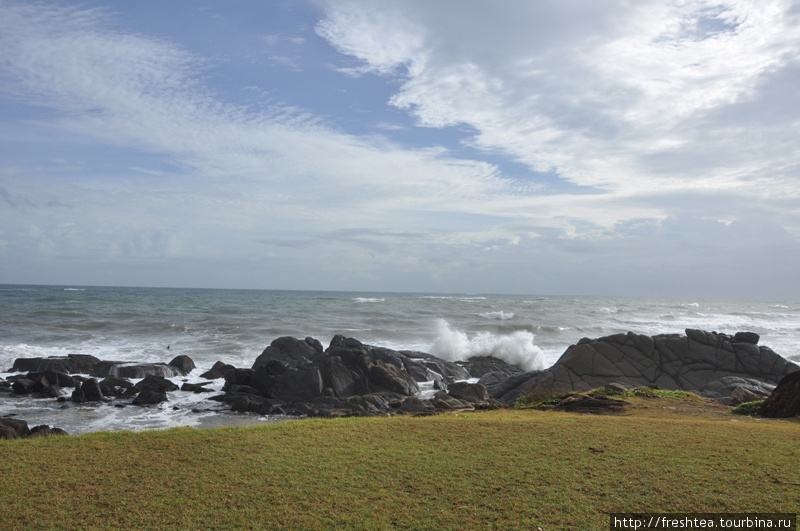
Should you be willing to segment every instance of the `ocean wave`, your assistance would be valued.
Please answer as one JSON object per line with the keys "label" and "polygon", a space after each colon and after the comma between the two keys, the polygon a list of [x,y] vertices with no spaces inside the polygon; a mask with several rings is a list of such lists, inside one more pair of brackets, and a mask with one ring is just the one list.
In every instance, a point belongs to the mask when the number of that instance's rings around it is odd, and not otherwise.
{"label": "ocean wave", "polygon": [[438,336],[428,352],[434,355],[450,361],[461,361],[478,356],[492,356],[526,370],[542,369],[545,365],[543,351],[534,344],[534,333],[522,330],[515,331],[509,334],[496,334],[489,332],[481,332],[469,337],[466,333],[453,329],[445,319],[438,319]]}
{"label": "ocean wave", "polygon": [[511,319],[515,317],[515,315],[513,312],[497,311],[489,312],[478,314],[478,316],[486,319],[505,320]]}
{"label": "ocean wave", "polygon": [[370,303],[385,302],[385,298],[376,298],[360,297],[352,298],[353,302],[360,303]]}

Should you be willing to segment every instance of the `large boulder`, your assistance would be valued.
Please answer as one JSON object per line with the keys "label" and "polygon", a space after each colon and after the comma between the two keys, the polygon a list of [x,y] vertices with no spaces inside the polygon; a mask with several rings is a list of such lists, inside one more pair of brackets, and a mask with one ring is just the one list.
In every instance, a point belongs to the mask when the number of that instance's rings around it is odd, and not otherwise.
{"label": "large boulder", "polygon": [[177,368],[181,375],[186,375],[196,368],[195,364],[189,356],[185,355],[179,355],[170,361],[168,365]]}
{"label": "large boulder", "polygon": [[170,392],[179,390],[179,386],[167,379],[156,375],[147,375],[144,379],[134,385],[133,389],[139,392],[146,390],[151,391],[166,392]]}
{"label": "large boulder", "polygon": [[8,417],[0,417],[0,439],[13,439],[25,437],[30,433],[27,422],[21,420]]}
{"label": "large boulder", "polygon": [[306,364],[324,351],[319,341],[309,337],[303,340],[288,336],[275,339],[256,359],[252,367],[254,370],[272,360],[276,360],[284,362],[289,366],[296,367]]}
{"label": "large boulder", "polygon": [[95,402],[102,401],[103,395],[99,384],[97,380],[93,378],[91,378],[81,383],[81,386],[80,386],[83,393],[83,400],[88,401]]}
{"label": "large boulder", "polygon": [[166,393],[162,391],[147,390],[143,390],[133,399],[132,404],[140,406],[155,405],[164,402],[168,400]]}
{"label": "large boulder", "polygon": [[100,360],[94,356],[77,354],[70,354],[65,357],[29,358],[17,358],[11,368],[11,372],[39,372],[49,370],[69,374],[91,374],[94,367]]}
{"label": "large boulder", "polygon": [[800,369],[797,365],[784,359],[767,347],[756,345],[757,334],[741,333],[732,337],[725,334],[688,329],[685,334],[664,334],[650,337],[629,332],[595,339],[584,339],[567,349],[558,361],[549,369],[513,375],[508,380],[492,387],[491,396],[506,403],[513,403],[520,395],[532,393],[545,395],[554,393],[591,390],[613,382],[632,387],[645,386],[691,391],[716,399],[727,399],[736,387],[746,386],[753,392],[766,396],[783,376]]}
{"label": "large boulder", "polygon": [[794,418],[800,416],[800,371],[785,376],[778,384],[770,396],[763,402],[760,412],[762,416],[772,418]]}

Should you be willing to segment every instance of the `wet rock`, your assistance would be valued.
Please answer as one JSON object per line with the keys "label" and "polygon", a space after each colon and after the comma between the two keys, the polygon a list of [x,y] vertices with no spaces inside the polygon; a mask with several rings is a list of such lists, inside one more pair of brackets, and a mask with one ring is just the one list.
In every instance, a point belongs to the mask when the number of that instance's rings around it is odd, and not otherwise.
{"label": "wet rock", "polygon": [[220,361],[216,361],[210,370],[205,372],[200,375],[201,378],[208,379],[220,379],[224,378],[224,374],[225,370],[230,370],[234,368],[232,365],[226,364]]}
{"label": "wet rock", "polygon": [[148,391],[165,393],[179,390],[179,387],[171,381],[159,376],[153,375],[147,375],[144,379],[136,384],[133,388],[137,391]]}
{"label": "wet rock", "polygon": [[50,370],[67,374],[91,374],[93,368],[100,360],[94,356],[77,354],[70,354],[65,357],[27,358],[19,358],[15,360],[11,372],[38,372]]}
{"label": "wet rock", "polygon": [[168,400],[166,393],[162,391],[152,390],[143,390],[133,399],[132,404],[137,406],[154,405],[164,402]]}
{"label": "wet rock", "polygon": [[115,377],[107,377],[99,382],[100,388],[103,396],[110,396],[121,397],[126,395],[130,389],[134,388],[134,384],[128,379]]}
{"label": "wet rock", "polygon": [[190,392],[199,393],[213,392],[215,390],[204,387],[206,385],[210,385],[212,382],[208,382],[193,384],[186,382],[181,386],[181,390]]}
{"label": "wet rock", "polygon": [[170,366],[177,368],[181,375],[186,375],[196,368],[195,364],[189,356],[185,355],[179,355],[169,362]]}
{"label": "wet rock", "polygon": [[145,364],[116,364],[111,366],[108,371],[108,376],[137,379],[149,376],[157,376],[163,378],[175,377],[185,375],[179,368],[171,365],[156,363],[149,363]]}
{"label": "wet rock", "polygon": [[27,395],[33,392],[37,389],[37,384],[35,381],[28,378],[21,378],[13,381],[11,387],[13,392],[18,395]]}
{"label": "wet rock", "polygon": [[98,402],[103,400],[103,395],[99,384],[95,378],[91,378],[81,384],[80,387],[83,393],[83,397],[84,401],[91,402]]}

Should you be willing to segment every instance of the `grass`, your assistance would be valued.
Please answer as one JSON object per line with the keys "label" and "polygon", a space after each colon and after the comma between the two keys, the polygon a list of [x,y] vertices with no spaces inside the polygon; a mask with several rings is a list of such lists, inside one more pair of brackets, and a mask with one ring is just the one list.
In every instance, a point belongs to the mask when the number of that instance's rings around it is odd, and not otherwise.
{"label": "grass", "polygon": [[247,428],[104,433],[0,442],[0,529],[453,529],[607,529],[610,512],[796,512],[800,506],[800,471],[793,464],[800,462],[800,423],[734,416],[710,402],[667,397],[658,400],[634,395],[628,412],[617,416],[592,416],[518,409],[435,416],[301,421]]}
{"label": "grass", "polygon": [[643,386],[624,391],[619,390],[609,387],[602,387],[584,392],[569,392],[550,394],[546,394],[534,393],[520,396],[516,402],[515,407],[521,409],[538,408],[542,406],[555,405],[559,403],[561,398],[570,395],[590,394],[595,395],[601,395],[618,399],[625,399],[637,397],[652,398],[670,398],[703,402],[707,400],[694,393],[680,390],[667,390],[647,387]]}

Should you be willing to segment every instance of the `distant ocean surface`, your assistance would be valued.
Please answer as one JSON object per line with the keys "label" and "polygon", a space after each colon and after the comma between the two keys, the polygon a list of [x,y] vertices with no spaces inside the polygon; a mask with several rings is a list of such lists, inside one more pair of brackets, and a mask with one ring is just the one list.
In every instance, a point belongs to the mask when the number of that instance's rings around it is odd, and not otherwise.
{"label": "distant ocean surface", "polygon": [[[765,301],[468,294],[436,294],[144,288],[0,285],[0,376],[4,378],[16,358],[90,354],[101,359],[140,362],[169,362],[175,355],[186,354],[193,359],[198,368],[184,380],[195,381],[217,361],[247,368],[270,342],[279,336],[314,337],[327,346],[336,333],[351,337],[368,344],[400,350],[424,351],[453,361],[479,355],[493,355],[527,369],[551,366],[569,346],[584,337],[593,338],[628,331],[644,334],[681,333],[687,328],[730,333],[747,330],[760,334],[761,342],[789,360],[800,361],[800,301]],[[0,398],[0,415],[15,414],[32,425],[45,423],[65,428],[70,433],[118,429],[148,429],[183,425],[202,426],[253,422],[247,419],[192,412],[198,400],[208,398],[176,392],[168,404],[154,408],[73,405],[68,401],[66,411],[52,399]]]}

